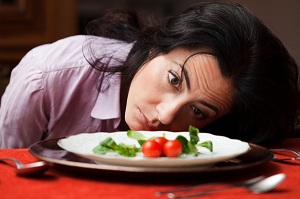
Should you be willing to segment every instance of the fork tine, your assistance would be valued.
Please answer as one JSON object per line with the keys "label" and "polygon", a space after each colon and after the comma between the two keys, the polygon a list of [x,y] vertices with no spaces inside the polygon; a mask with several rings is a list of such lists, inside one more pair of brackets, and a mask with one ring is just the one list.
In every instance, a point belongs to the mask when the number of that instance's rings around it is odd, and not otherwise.
{"label": "fork tine", "polygon": [[[278,158],[274,155],[272,160],[276,162],[284,162],[290,160],[300,160],[300,152],[292,149],[280,148],[276,148],[278,149],[269,149],[274,153],[281,154],[278,152],[290,152],[298,156],[296,157],[280,158]],[[281,155],[283,155],[282,153]]]}
{"label": "fork tine", "polygon": [[280,159],[274,156],[272,160],[276,162],[286,161],[291,160],[300,160],[300,157],[294,158],[284,158]]}
{"label": "fork tine", "polygon": [[278,151],[287,151],[291,152],[295,154],[299,157],[300,157],[300,152],[292,149],[287,149],[283,148],[281,149],[270,149],[271,151],[276,153]]}

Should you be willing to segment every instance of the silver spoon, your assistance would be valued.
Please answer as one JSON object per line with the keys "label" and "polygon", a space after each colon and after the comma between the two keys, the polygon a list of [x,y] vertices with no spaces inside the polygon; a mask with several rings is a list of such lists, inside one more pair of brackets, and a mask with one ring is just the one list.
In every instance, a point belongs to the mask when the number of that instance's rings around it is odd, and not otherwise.
{"label": "silver spoon", "polygon": [[282,173],[281,174],[277,174],[266,178],[260,181],[255,183],[248,187],[249,190],[254,193],[264,193],[272,190],[280,184],[286,177],[286,175]]}
{"label": "silver spoon", "polygon": [[11,161],[15,163],[16,167],[16,171],[17,175],[24,176],[29,176],[41,174],[45,172],[48,169],[49,165],[49,164],[43,161],[36,162],[28,164],[23,164],[18,160],[14,158],[0,158],[0,163],[1,161],[6,163],[6,161]]}
{"label": "silver spoon", "polygon": [[286,177],[286,175],[282,173],[278,174],[276,174],[272,176],[265,178],[261,179],[257,178],[251,179],[244,182],[231,185],[219,188],[208,190],[203,191],[196,193],[185,195],[178,195],[173,192],[169,192],[168,194],[168,198],[189,198],[206,195],[207,194],[223,190],[235,187],[244,187],[248,189],[250,191],[257,194],[264,193],[272,190],[278,186]]}

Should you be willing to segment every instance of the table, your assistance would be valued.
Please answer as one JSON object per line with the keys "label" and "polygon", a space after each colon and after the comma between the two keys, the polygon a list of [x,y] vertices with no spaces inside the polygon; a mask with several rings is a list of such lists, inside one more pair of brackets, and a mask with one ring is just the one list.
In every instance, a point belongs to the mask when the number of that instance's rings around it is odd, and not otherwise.
{"label": "table", "polygon": [[[55,167],[50,167],[44,175],[33,178],[28,178],[17,176],[11,166],[4,164],[0,164],[0,199],[14,199],[18,198],[23,199],[39,198],[46,199],[77,199],[75,198],[102,199],[160,199],[168,198],[165,196],[156,197],[155,191],[168,189],[212,180],[213,181],[219,180],[229,182],[254,177],[258,174],[261,173],[267,176],[270,175],[283,172],[287,176],[286,180],[273,191],[268,193],[256,195],[243,188],[235,188],[212,194],[200,197],[204,199],[212,198],[215,199],[238,199],[242,198],[245,199],[253,198],[264,199],[292,199],[300,197],[300,191],[299,187],[300,177],[300,161],[295,161],[288,164],[274,162],[270,162],[254,171],[248,171],[239,176],[229,175],[216,176],[210,179],[208,175],[202,179],[185,180],[151,179],[140,179],[136,180],[119,178],[115,179],[113,175],[111,178],[101,178],[101,176],[84,175],[79,173],[72,173],[66,172]],[[0,157],[16,157],[24,163],[30,163],[38,160],[29,153],[28,149],[2,149],[0,152]],[[300,151],[300,138],[290,138],[274,146],[278,148],[290,148]]]}

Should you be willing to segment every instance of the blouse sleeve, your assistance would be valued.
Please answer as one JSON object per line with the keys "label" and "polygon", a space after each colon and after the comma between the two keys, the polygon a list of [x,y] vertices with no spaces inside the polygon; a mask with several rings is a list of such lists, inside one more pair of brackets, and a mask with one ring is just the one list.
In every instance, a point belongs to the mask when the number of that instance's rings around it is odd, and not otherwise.
{"label": "blouse sleeve", "polygon": [[39,141],[42,137],[47,128],[47,114],[45,108],[43,94],[43,73],[37,65],[33,57],[30,57],[30,52],[29,55],[25,56],[16,68],[12,72],[10,82],[5,91],[1,99],[0,116],[0,148],[23,148],[27,147],[32,143]]}

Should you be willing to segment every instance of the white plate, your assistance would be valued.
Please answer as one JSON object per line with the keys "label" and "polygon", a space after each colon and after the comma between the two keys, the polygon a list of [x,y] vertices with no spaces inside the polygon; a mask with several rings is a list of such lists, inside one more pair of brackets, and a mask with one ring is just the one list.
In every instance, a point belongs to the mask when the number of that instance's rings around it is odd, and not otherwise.
{"label": "white plate", "polygon": [[[134,139],[128,137],[126,132],[117,132],[113,133],[100,132],[96,133],[83,133],[58,140],[58,145],[62,148],[79,156],[93,160],[98,163],[103,164],[150,167],[173,167],[190,166],[201,165],[203,166],[212,164],[230,159],[247,152],[250,148],[248,143],[222,136],[218,136],[207,133],[199,133],[200,142],[209,141],[213,141],[213,152],[211,152],[207,149],[202,147],[198,147],[199,155],[195,156],[191,155],[186,157],[172,158],[165,157],[157,158],[144,158],[141,152],[135,157],[125,157],[115,153],[108,153],[104,155],[96,154],[91,150],[95,147],[102,141],[108,137],[111,137],[116,143],[133,144],[139,146],[138,142]],[[147,137],[160,136],[164,135],[168,139],[174,139],[179,135],[185,136],[189,140],[189,132],[178,132],[156,131],[152,132],[148,131],[138,131]]]}

